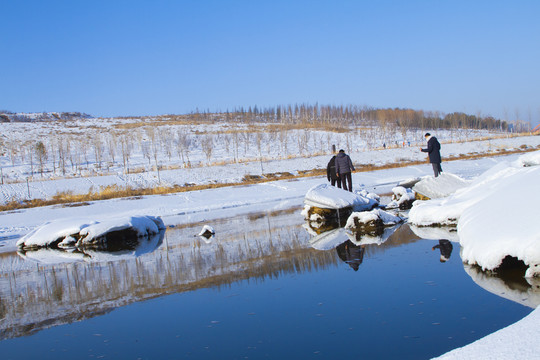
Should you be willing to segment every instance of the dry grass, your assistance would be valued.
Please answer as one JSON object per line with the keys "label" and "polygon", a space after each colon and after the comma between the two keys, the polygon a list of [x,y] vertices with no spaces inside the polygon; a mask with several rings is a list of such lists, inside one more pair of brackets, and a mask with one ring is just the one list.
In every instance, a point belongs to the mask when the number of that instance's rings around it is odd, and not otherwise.
{"label": "dry grass", "polygon": [[[137,198],[148,195],[163,195],[176,193],[234,186],[255,184],[278,180],[283,180],[319,176],[326,176],[326,169],[313,169],[309,170],[298,171],[297,175],[287,172],[271,173],[262,175],[245,175],[241,182],[231,183],[216,183],[199,185],[193,184],[189,184],[170,186],[160,186],[152,188],[143,188],[139,189],[114,185],[101,188],[97,191],[91,191],[85,194],[74,194],[71,192],[65,192],[59,193],[51,199],[46,200],[40,199],[36,199],[20,201],[12,201],[4,205],[0,205],[0,212],[7,211],[14,211],[20,209],[55,205],[74,206],[80,206],[89,205],[90,202],[118,198],[125,198],[130,199]],[[489,153],[479,153],[463,154],[445,159],[445,161],[450,161],[497,156],[535,151],[536,147],[525,147],[525,148],[513,150],[497,149]],[[382,165],[362,164],[355,164],[356,172],[363,172],[404,167],[414,165],[426,164],[426,161],[404,161],[395,163]]]}

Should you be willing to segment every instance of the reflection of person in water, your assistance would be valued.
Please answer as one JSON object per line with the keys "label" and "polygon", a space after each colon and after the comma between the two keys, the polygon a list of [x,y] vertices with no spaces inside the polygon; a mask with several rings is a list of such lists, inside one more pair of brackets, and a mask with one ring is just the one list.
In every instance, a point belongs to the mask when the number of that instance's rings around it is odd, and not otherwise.
{"label": "reflection of person in water", "polygon": [[439,240],[439,245],[432,247],[432,250],[439,249],[441,254],[440,257],[440,262],[445,262],[450,258],[453,248],[453,247],[452,243],[448,240],[442,239],[443,240]]}
{"label": "reflection of person in water", "polygon": [[358,270],[360,264],[362,263],[365,249],[363,244],[360,246],[356,245],[349,240],[343,243],[336,247],[337,253],[340,259],[349,265],[354,271]]}

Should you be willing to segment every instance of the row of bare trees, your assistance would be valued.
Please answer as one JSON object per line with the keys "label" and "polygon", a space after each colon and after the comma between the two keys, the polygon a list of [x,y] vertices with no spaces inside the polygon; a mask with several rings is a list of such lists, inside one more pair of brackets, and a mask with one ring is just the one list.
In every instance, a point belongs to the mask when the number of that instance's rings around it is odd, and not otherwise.
{"label": "row of bare trees", "polygon": [[188,115],[187,118],[196,121],[219,121],[247,123],[259,122],[266,123],[279,123],[300,124],[305,123],[318,124],[351,125],[378,125],[383,124],[387,126],[411,129],[415,128],[426,129],[465,129],[508,130],[508,123],[490,116],[483,116],[479,113],[474,115],[457,112],[446,114],[436,111],[430,111],[394,108],[379,109],[366,106],[350,105],[343,105],[296,104],[292,105],[280,105],[273,107],[260,108],[257,106],[245,108],[241,107],[230,111],[228,110],[222,113],[213,113],[209,111],[199,112],[198,110]]}
{"label": "row of bare trees", "polygon": [[[174,164],[191,168],[193,158],[201,164],[203,157],[208,165],[214,160],[232,161],[237,162],[246,159],[257,159],[261,161],[261,171],[263,171],[263,158],[286,158],[292,155],[301,156],[330,152],[332,145],[336,144],[350,152],[354,150],[365,150],[397,143],[396,139],[421,139],[424,129],[449,129],[452,137],[469,136],[469,129],[507,129],[506,123],[492,118],[456,113],[445,115],[407,109],[376,109],[354,106],[326,106],[301,104],[260,109],[256,107],[221,113],[198,112],[183,116],[176,115],[153,118],[142,118],[129,130],[109,127],[106,131],[93,129],[83,134],[77,133],[52,134],[37,141],[17,141],[8,137],[0,146],[9,157],[13,166],[20,163],[29,165],[31,176],[47,172],[64,176],[91,172],[99,174],[122,169],[124,173],[129,173],[141,166],[159,173],[164,164]],[[200,126],[193,128],[185,124],[206,122],[210,124],[225,122],[226,126]]]}

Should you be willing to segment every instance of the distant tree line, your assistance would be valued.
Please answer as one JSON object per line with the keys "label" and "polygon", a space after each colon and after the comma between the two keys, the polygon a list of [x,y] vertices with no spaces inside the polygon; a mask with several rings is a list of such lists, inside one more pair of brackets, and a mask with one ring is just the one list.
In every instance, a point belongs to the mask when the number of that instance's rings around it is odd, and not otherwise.
{"label": "distant tree line", "polygon": [[211,121],[222,120],[228,122],[250,122],[291,124],[336,125],[354,126],[365,125],[380,125],[393,128],[400,127],[410,129],[457,129],[498,130],[507,131],[509,127],[507,122],[490,116],[472,115],[460,112],[454,112],[448,115],[437,111],[430,111],[394,108],[379,109],[366,106],[348,105],[325,105],[295,104],[293,105],[282,105],[262,108],[255,106],[246,108],[242,107],[229,111],[222,112],[198,111],[193,112],[188,116],[195,121]]}
{"label": "distant tree line", "polygon": [[6,110],[0,110],[0,122],[25,122],[48,121],[67,121],[81,119],[85,119],[92,118],[92,116],[88,114],[79,112],[53,112],[31,113],[16,113]]}

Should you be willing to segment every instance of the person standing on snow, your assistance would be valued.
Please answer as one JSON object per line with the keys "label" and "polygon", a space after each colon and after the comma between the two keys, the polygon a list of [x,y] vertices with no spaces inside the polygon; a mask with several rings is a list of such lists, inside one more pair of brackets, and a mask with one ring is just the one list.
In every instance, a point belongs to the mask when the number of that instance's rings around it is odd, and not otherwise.
{"label": "person standing on snow", "polygon": [[340,189],[341,187],[341,182],[336,173],[336,168],[335,164],[336,156],[334,155],[330,160],[328,163],[327,168],[327,178],[329,182],[330,182],[332,186],[336,186],[337,185]]}
{"label": "person standing on snow", "polygon": [[433,136],[429,133],[425,133],[425,139],[426,137],[428,147],[425,149],[423,148],[419,149],[423,152],[428,152],[429,160],[432,165],[435,177],[438,177],[442,171],[440,150],[441,146],[436,137]]}
{"label": "person standing on snow", "polygon": [[[335,160],[336,172],[337,177],[339,178],[338,181],[341,181],[342,187],[345,190],[352,192],[352,180],[351,171],[354,171],[355,169],[349,156],[341,149],[337,155]],[[346,186],[348,181],[348,187]]]}

